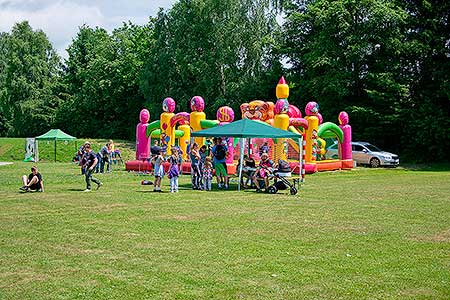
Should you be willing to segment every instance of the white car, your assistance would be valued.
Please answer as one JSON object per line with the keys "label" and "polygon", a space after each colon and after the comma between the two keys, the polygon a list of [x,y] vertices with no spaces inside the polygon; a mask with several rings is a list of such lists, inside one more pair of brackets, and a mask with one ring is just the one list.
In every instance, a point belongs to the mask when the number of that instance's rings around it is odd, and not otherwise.
{"label": "white car", "polygon": [[[399,159],[398,155],[383,151],[371,144],[366,142],[352,142],[352,155],[353,159],[357,164],[364,165],[369,165],[374,168],[382,166],[388,166],[397,167],[399,164]],[[338,144],[336,143],[327,148],[325,156],[328,159],[338,159]]]}

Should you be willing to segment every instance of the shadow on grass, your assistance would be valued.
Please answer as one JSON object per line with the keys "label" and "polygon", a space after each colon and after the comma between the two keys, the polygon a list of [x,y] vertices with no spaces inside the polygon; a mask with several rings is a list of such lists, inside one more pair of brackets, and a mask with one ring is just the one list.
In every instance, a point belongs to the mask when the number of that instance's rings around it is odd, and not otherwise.
{"label": "shadow on grass", "polygon": [[402,165],[402,168],[406,170],[413,171],[423,171],[442,172],[446,172],[450,171],[450,163],[431,163],[429,164],[406,164]]}
{"label": "shadow on grass", "polygon": [[82,192],[86,189],[82,188],[69,188],[71,189],[67,189],[67,191],[72,192]]}

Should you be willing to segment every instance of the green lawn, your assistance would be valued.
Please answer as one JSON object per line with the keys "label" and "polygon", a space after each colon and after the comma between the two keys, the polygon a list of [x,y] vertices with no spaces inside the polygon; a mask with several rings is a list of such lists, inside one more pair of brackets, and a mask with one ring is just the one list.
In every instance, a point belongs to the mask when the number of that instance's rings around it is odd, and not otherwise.
{"label": "green lawn", "polygon": [[[75,165],[59,163],[40,163],[39,168],[45,178],[46,193],[19,193],[21,174],[29,173],[29,162],[0,167],[0,299],[290,299],[450,299],[450,170],[369,169],[359,168],[351,171],[310,174],[296,197],[285,194],[268,195],[251,192],[223,191],[202,192],[189,190],[188,176],[181,179],[181,191],[177,194],[149,192],[151,187],[139,185],[140,180],[150,178],[119,170],[99,176],[105,185],[99,190],[83,194],[84,179]],[[167,190],[167,178],[162,189]]]}
{"label": "green lawn", "polygon": [[[84,141],[88,140],[90,141],[95,152],[99,152],[101,148],[109,140],[101,139],[92,139],[86,138],[84,139],[79,139],[75,141],[58,141],[56,147],[57,147],[56,160],[59,162],[70,162],[78,149]],[[0,161],[22,161],[25,157],[25,148],[26,138],[0,138]],[[39,161],[49,162],[53,162],[55,158],[54,145],[54,141],[41,141],[38,143],[39,157]],[[115,148],[121,151],[122,157],[125,159],[134,159],[134,143],[128,141],[118,140],[114,140]]]}

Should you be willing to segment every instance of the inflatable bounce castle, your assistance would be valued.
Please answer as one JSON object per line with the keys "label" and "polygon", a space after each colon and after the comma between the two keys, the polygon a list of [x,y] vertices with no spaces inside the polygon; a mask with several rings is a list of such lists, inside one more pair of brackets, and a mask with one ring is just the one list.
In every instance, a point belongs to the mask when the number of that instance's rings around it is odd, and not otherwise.
{"label": "inflatable bounce castle", "polygon": [[[262,138],[254,139],[245,147],[248,153],[258,159],[261,152],[257,149],[268,149],[269,154],[273,161],[284,160],[290,161],[293,170],[297,174],[301,172],[298,166],[300,153],[303,152],[304,168],[307,174],[326,170],[349,169],[353,167],[351,143],[352,133],[347,112],[341,112],[338,117],[339,125],[331,122],[324,122],[319,111],[319,105],[315,102],[308,102],[305,107],[305,117],[303,117],[300,109],[288,102],[289,88],[283,76],[276,86],[277,103],[255,100],[240,105],[241,114],[243,118],[265,122],[277,128],[290,131],[303,136],[303,149],[299,149],[298,143],[290,139],[266,139]],[[188,152],[190,143],[195,142],[201,145],[205,144],[205,139],[200,137],[191,138],[191,132],[223,125],[234,121],[235,115],[233,109],[227,106],[220,107],[217,111],[215,120],[207,119],[204,112],[205,102],[201,96],[194,96],[190,102],[191,113],[183,112],[175,113],[176,102],[171,98],[164,99],[162,105],[163,112],[158,120],[150,122],[150,112],[146,109],[142,109],[139,117],[140,121],[136,128],[136,160],[126,162],[126,169],[130,171],[151,171],[150,163],[152,139],[159,141],[159,145],[169,154],[173,146],[179,147],[184,161],[182,171],[186,173],[190,173],[189,157]],[[230,174],[235,171],[240,147],[233,138],[225,138],[230,153],[227,158]],[[339,148],[339,159],[323,160],[326,149],[326,141],[337,141]]]}

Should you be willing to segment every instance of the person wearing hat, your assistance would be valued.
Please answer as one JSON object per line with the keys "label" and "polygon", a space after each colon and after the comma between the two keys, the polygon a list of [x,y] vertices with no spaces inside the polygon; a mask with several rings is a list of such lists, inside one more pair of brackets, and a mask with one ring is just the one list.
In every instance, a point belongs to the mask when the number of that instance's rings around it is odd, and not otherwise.
{"label": "person wearing hat", "polygon": [[28,192],[33,192],[37,191],[44,192],[44,189],[42,177],[38,170],[36,166],[32,166],[31,168],[31,172],[28,177],[25,175],[22,176],[23,185],[20,189],[20,190]]}
{"label": "person wearing hat", "polygon": [[98,189],[103,185],[101,181],[98,179],[92,176],[95,167],[98,163],[98,159],[96,154],[92,151],[90,143],[86,142],[84,145],[85,154],[85,158],[86,162],[84,166],[85,168],[85,172],[86,188],[85,192],[90,192],[91,190],[91,181],[92,181],[97,184],[97,189]]}
{"label": "person wearing hat", "polygon": [[257,192],[260,192],[261,190],[259,182],[260,179],[263,179],[265,184],[265,188],[269,187],[269,182],[268,173],[267,169],[273,168],[273,162],[269,159],[269,155],[266,153],[262,153],[261,158],[259,165],[256,169],[255,174],[253,177],[253,181],[255,185],[257,188]]}

